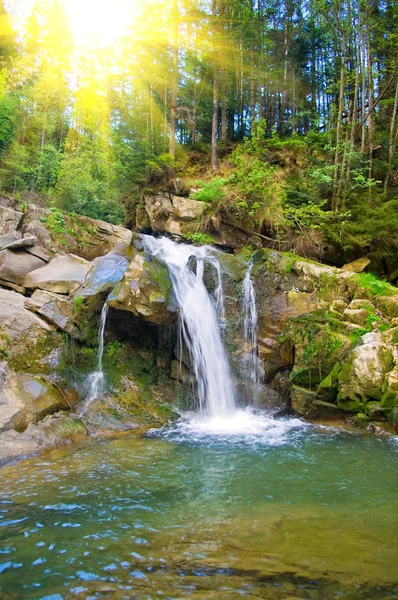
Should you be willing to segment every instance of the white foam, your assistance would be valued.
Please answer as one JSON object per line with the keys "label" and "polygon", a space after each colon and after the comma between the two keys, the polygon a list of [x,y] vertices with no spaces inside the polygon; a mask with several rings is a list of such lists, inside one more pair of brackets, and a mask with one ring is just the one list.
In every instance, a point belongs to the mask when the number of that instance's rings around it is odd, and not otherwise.
{"label": "white foam", "polygon": [[215,416],[205,416],[195,413],[182,413],[179,422],[160,431],[161,435],[179,440],[187,440],[199,442],[220,441],[231,443],[259,443],[263,445],[281,445],[287,443],[291,438],[290,434],[300,432],[312,426],[298,419],[292,418],[274,419],[271,413],[253,409],[249,407],[245,409],[239,409],[225,417]]}

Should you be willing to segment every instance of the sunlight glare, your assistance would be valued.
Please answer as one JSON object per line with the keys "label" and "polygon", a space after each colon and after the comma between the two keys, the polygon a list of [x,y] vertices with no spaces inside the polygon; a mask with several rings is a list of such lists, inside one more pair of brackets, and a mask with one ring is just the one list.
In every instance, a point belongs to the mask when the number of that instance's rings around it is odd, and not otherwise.
{"label": "sunlight glare", "polygon": [[110,45],[127,33],[129,26],[131,26],[137,15],[139,8],[138,0],[114,0],[111,2],[108,0],[63,0],[70,22],[76,45],[82,45],[88,41],[93,42],[97,45],[102,47]]}

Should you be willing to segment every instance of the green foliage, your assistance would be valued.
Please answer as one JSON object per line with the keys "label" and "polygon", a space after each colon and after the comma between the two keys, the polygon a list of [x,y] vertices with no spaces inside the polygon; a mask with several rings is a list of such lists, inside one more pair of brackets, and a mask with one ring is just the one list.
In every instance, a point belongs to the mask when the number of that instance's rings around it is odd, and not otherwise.
{"label": "green foliage", "polygon": [[114,357],[122,347],[121,342],[118,340],[113,340],[115,341],[111,342],[107,345],[106,352],[105,354],[106,358],[110,359]]}
{"label": "green foliage", "polygon": [[48,214],[39,218],[51,232],[55,234],[63,234],[67,233],[67,229],[65,219],[63,213],[59,209],[55,208],[51,208],[49,214]]}
{"label": "green foliage", "polygon": [[210,236],[200,232],[197,232],[193,233],[187,233],[183,236],[189,241],[191,241],[198,245],[206,245],[213,244],[214,242],[213,238]]}
{"label": "green foliage", "polygon": [[398,290],[393,286],[386,282],[381,280],[372,274],[370,273],[359,273],[357,276],[358,286],[365,290],[369,290],[373,296],[381,296],[395,294]]}
{"label": "green foliage", "polygon": [[202,184],[203,187],[198,191],[191,194],[191,197],[196,200],[207,203],[217,203],[222,201],[225,197],[225,192],[224,187],[226,183],[226,180],[222,178],[214,178],[209,182]]}

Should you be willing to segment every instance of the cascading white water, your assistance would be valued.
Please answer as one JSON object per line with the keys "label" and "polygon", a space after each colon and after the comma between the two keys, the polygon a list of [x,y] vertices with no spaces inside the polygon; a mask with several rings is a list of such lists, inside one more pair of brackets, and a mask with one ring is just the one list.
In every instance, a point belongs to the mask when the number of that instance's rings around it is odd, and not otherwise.
{"label": "cascading white water", "polygon": [[[215,418],[225,418],[235,413],[237,409],[234,387],[227,355],[223,345],[218,318],[223,319],[224,311],[222,289],[219,265],[214,250],[208,247],[198,247],[182,244],[178,244],[167,238],[155,238],[143,235],[145,246],[148,252],[163,260],[168,266],[180,311],[181,333],[190,354],[197,382],[197,388],[200,410],[203,415]],[[206,260],[216,267],[219,281],[213,300],[203,283],[204,264]],[[195,256],[197,260],[196,274],[189,268],[188,263],[190,256]]]}
{"label": "cascading white water", "polygon": [[89,385],[89,390],[85,404],[85,408],[91,402],[102,394],[104,390],[104,381],[105,383],[103,368],[104,337],[107,315],[108,315],[109,307],[107,303],[105,302],[102,309],[100,317],[98,333],[97,369],[96,371],[90,374],[87,381]]}
{"label": "cascading white water", "polygon": [[245,360],[245,366],[248,370],[248,375],[251,385],[251,400],[255,402],[258,390],[259,376],[257,346],[257,329],[258,317],[257,312],[255,291],[251,275],[254,263],[250,263],[243,283],[243,301],[244,323],[244,338],[250,354],[248,360]]}

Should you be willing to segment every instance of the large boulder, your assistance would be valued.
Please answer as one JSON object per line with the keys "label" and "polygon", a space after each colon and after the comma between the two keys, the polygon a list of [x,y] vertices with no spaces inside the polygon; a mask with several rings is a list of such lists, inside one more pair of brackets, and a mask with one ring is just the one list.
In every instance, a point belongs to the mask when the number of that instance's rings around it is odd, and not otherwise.
{"label": "large boulder", "polygon": [[75,327],[72,335],[80,340],[84,340],[90,343],[96,343],[99,316],[103,305],[109,294],[119,282],[129,265],[131,254],[135,252],[131,246],[118,249],[102,257],[95,258],[92,264],[92,268],[83,286],[76,291],[73,296],[73,320]]}
{"label": "large boulder", "polygon": [[145,209],[148,216],[151,228],[156,232],[167,232],[172,234],[183,235],[196,231],[199,224],[205,208],[205,204],[201,202],[188,198],[159,193],[156,195],[147,195],[144,197]]}
{"label": "large boulder", "polygon": [[0,433],[0,465],[16,459],[34,454],[48,448],[65,444],[87,435],[87,429],[82,421],[74,416],[64,412],[60,412],[53,415],[48,416],[38,423],[31,423],[24,432],[19,432],[14,430],[10,430]]}
{"label": "large boulder", "polygon": [[38,368],[40,370],[52,369],[53,359],[52,354],[55,348],[59,346],[61,341],[59,336],[52,326],[24,307],[25,298],[16,292],[0,289],[0,355],[8,360],[9,364],[18,370],[24,369],[29,370]]}
{"label": "large boulder", "polygon": [[23,213],[14,210],[0,205],[0,235],[6,234],[13,231],[17,229],[22,221]]}
{"label": "large boulder", "polygon": [[69,409],[68,404],[65,398],[58,389],[41,377],[25,373],[16,373],[8,367],[7,362],[1,362],[0,367],[0,433],[10,429],[15,429],[19,431],[24,431],[30,423],[36,423],[47,415],[52,414],[62,409]]}
{"label": "large boulder", "polygon": [[351,411],[356,410],[358,404],[373,400],[380,400],[383,392],[383,385],[386,374],[393,368],[394,362],[391,349],[387,346],[380,331],[376,330],[363,336],[360,341],[346,357],[338,372],[334,371],[339,381],[338,404],[341,409]]}
{"label": "large boulder", "polygon": [[25,276],[32,271],[40,268],[45,265],[45,262],[40,258],[22,250],[24,249],[16,250],[7,249],[0,252],[0,279],[7,281],[20,286],[23,286]]}
{"label": "large boulder", "polygon": [[173,293],[172,285],[168,269],[164,263],[139,251],[135,251],[135,255],[129,267],[121,280],[109,297],[108,305],[118,310],[131,312],[141,319],[159,325],[175,323],[177,319],[177,309]]}
{"label": "large boulder", "polygon": [[86,277],[92,266],[89,262],[79,257],[71,255],[65,256],[57,256],[53,259],[45,266],[29,273],[25,278],[23,283],[24,287],[31,289],[39,289],[53,292],[61,294],[71,294],[84,284]]}
{"label": "large boulder", "polygon": [[109,252],[119,243],[131,244],[132,232],[128,229],[99,220],[80,215],[72,214],[55,209],[49,210],[30,204],[24,217],[22,230],[24,235],[29,234],[36,236],[40,245],[48,251],[52,250],[72,253],[90,261]]}

